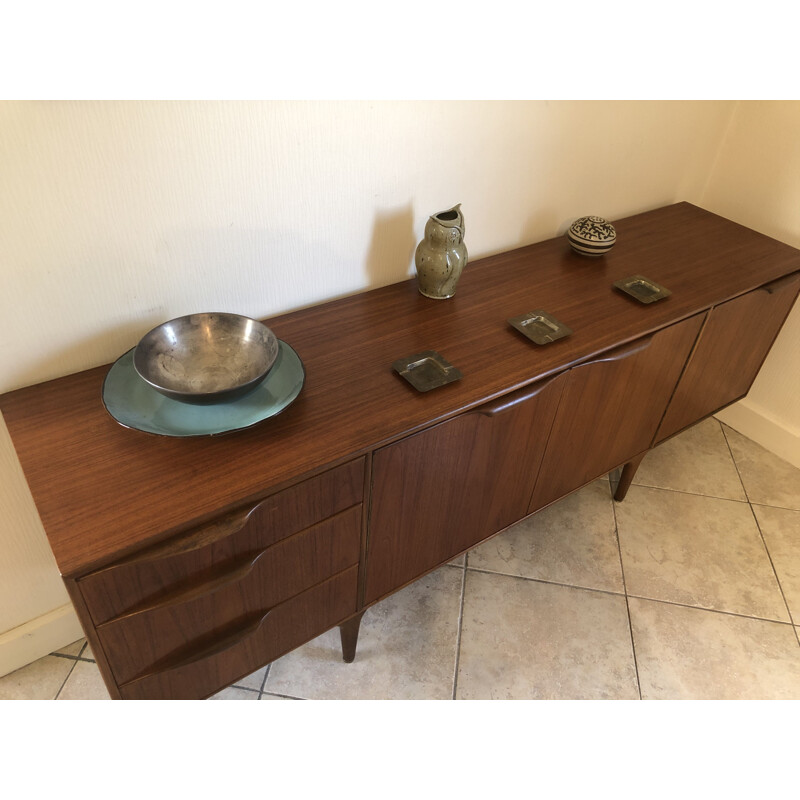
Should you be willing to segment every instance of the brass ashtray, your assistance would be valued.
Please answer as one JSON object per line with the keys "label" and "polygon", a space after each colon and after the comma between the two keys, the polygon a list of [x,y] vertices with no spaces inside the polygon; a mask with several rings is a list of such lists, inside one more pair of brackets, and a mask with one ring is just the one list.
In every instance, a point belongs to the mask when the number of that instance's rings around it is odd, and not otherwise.
{"label": "brass ashtray", "polygon": [[530,340],[539,345],[544,345],[570,335],[573,331],[550,314],[540,309],[508,320],[509,324]]}
{"label": "brass ashtray", "polygon": [[416,389],[422,393],[458,380],[462,378],[462,373],[454,366],[448,362],[437,352],[432,350],[422,352],[396,361],[391,365],[393,369]]}
{"label": "brass ashtray", "polygon": [[642,303],[648,304],[667,297],[671,295],[671,291],[649,279],[642,275],[637,274],[614,282],[613,286],[617,288]]}

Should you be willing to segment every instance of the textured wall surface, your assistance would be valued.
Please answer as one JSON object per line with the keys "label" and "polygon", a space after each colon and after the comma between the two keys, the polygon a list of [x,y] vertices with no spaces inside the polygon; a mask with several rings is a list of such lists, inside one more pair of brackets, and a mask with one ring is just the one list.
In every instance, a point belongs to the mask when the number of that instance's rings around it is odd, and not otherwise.
{"label": "textured wall surface", "polygon": [[[400,280],[413,273],[413,254],[428,215],[461,201],[466,220],[466,239],[471,259],[563,233],[575,217],[594,213],[613,219],[681,200],[699,203],[736,105],[732,102],[535,102],[8,102],[0,104],[0,392],[115,360],[156,323],[195,310],[222,310],[264,317],[333,297]],[[66,598],[4,425],[0,429],[0,634],[64,604]]]}

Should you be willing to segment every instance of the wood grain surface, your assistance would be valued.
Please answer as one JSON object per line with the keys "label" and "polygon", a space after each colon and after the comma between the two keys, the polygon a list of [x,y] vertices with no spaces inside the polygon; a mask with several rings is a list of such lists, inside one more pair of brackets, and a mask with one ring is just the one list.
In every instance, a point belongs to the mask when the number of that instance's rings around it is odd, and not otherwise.
{"label": "wood grain surface", "polygon": [[712,309],[655,439],[660,442],[710,414],[746,395],[788,314],[800,289],[800,272],[768,284],[756,291],[727,302]]}
{"label": "wood grain surface", "polygon": [[360,540],[360,507],[354,507],[331,519],[293,536],[256,555],[248,554],[233,571],[224,564],[215,580],[160,596],[146,605],[97,627],[97,633],[110,662],[116,680],[120,685],[149,670],[152,665],[169,659],[169,654],[204,638],[223,638],[220,633],[253,616],[260,618],[269,610],[358,563]]}
{"label": "wood grain surface", "polygon": [[549,440],[528,513],[532,513],[607,472],[649,447],[675,388],[705,315],[699,314],[634,343],[616,349],[570,370]]}
{"label": "wood grain surface", "polygon": [[358,569],[354,566],[275,607],[261,610],[221,631],[215,631],[204,639],[192,641],[165,656],[133,680],[121,686],[119,692],[123,699],[201,699],[242,678],[351,616],[355,613]]}
{"label": "wood grain surface", "polygon": [[527,515],[529,502],[566,377],[565,373],[525,388],[377,451],[373,458],[372,507],[366,571],[365,603],[373,602]]}

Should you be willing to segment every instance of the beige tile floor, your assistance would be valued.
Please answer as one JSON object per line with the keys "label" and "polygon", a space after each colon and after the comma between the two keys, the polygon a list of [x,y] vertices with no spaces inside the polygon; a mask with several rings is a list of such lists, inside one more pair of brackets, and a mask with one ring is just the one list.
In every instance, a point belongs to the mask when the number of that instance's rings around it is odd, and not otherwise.
{"label": "beige tile floor", "polygon": [[[712,418],[662,445],[645,459],[623,504],[612,502],[615,474],[598,480],[368,610],[363,621],[356,661],[343,664],[336,630],[327,633],[215,696],[223,699],[800,699],[800,471]],[[102,699],[108,696],[88,645],[82,640],[0,679],[0,699]]]}

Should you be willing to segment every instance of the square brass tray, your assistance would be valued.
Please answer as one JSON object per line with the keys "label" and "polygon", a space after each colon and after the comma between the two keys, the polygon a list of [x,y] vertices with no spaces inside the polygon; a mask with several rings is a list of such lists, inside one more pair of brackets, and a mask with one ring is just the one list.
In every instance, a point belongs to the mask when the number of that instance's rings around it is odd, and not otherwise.
{"label": "square brass tray", "polygon": [[416,389],[422,393],[458,380],[462,378],[462,373],[454,366],[445,360],[437,351],[425,351],[397,360],[392,364],[392,368]]}
{"label": "square brass tray", "polygon": [[533,342],[539,345],[544,345],[570,335],[573,331],[547,312],[541,310],[537,310],[508,320],[509,324]]}
{"label": "square brass tray", "polygon": [[649,279],[642,275],[636,274],[614,282],[613,286],[619,289],[640,302],[645,304],[654,302],[667,297],[671,295],[671,291]]}

